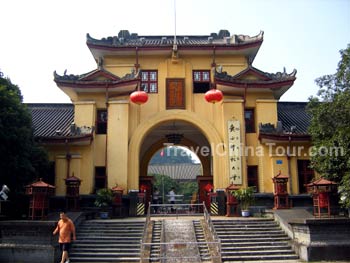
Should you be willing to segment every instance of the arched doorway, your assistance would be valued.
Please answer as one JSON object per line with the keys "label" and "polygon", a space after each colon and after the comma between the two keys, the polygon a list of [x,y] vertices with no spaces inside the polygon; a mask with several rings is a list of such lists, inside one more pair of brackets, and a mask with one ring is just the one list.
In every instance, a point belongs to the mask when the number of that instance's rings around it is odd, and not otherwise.
{"label": "arched doorway", "polygon": [[[147,203],[151,201],[151,196],[154,190],[154,185],[157,184],[157,176],[152,177],[148,175],[148,166],[151,159],[160,149],[163,150],[164,158],[167,158],[168,152],[178,147],[182,146],[187,152],[191,152],[197,156],[200,161],[202,167],[201,171],[192,178],[197,184],[197,177],[202,178],[203,174],[212,185],[213,182],[211,164],[212,156],[209,142],[199,129],[192,124],[186,121],[173,119],[160,123],[151,130],[149,132],[145,137],[141,146],[140,157],[140,177],[139,182],[140,188],[146,188],[146,199]],[[163,168],[168,170],[170,169],[177,173],[170,176],[169,180],[175,180],[175,188],[176,192],[179,196],[183,195],[182,202],[188,201],[188,193],[184,193],[183,184],[178,177],[184,167],[183,165],[172,165],[168,164],[167,167],[163,166]],[[200,191],[196,190],[196,194],[203,198],[204,194]],[[161,191],[163,196],[168,194],[170,190],[169,188],[165,193]],[[163,197],[163,202],[167,199]],[[201,202],[205,200],[198,200]],[[187,175],[181,175],[185,177]]]}

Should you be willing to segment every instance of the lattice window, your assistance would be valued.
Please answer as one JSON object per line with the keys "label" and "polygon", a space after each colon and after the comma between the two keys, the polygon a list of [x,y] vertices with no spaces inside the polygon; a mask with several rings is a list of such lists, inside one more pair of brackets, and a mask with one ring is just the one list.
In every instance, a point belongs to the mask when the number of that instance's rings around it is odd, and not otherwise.
{"label": "lattice window", "polygon": [[193,93],[203,93],[207,92],[210,88],[210,71],[208,70],[194,70],[193,73]]}
{"label": "lattice window", "polygon": [[141,90],[142,90],[148,93],[157,93],[158,91],[158,72],[154,70],[145,70],[141,72]]}

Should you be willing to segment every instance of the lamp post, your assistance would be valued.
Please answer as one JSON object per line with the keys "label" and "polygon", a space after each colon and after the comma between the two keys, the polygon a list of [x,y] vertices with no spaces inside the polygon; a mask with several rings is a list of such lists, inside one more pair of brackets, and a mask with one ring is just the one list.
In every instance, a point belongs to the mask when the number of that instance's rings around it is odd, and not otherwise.
{"label": "lamp post", "polygon": [[164,175],[162,175],[162,204],[164,204],[164,196],[165,198],[164,189]]}

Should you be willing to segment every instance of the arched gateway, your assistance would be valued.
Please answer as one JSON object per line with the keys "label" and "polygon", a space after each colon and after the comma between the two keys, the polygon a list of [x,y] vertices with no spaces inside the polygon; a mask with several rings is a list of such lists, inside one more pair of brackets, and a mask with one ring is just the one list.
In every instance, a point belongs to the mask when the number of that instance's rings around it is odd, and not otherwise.
{"label": "arched gateway", "polygon": [[[211,145],[223,145],[223,142],[215,128],[212,124],[193,113],[181,110],[174,110],[170,111],[166,111],[158,114],[147,122],[140,125],[131,138],[129,146],[129,161],[128,187],[131,189],[139,189],[139,176],[142,172],[139,167],[146,169],[147,167],[141,165],[141,160],[143,156],[141,156],[141,147],[148,134],[165,122],[185,121],[196,127],[205,137],[209,143],[209,146],[207,144],[203,145],[192,143],[187,139],[187,143],[189,147],[193,146],[197,149],[203,165],[205,165],[204,170],[206,175],[211,175],[207,172],[211,170],[213,171],[213,177],[214,185],[223,185],[228,184],[228,179],[226,182],[222,182],[222,178],[215,176],[226,172],[224,170],[225,166],[225,159],[218,155],[212,153],[213,151],[203,153],[202,147],[209,147]],[[160,137],[158,148],[162,148],[167,141],[161,138]],[[212,159],[212,170],[210,167],[211,162],[205,159]],[[184,131],[178,130],[179,134]]]}
{"label": "arched gateway", "polygon": [[306,103],[289,103],[279,102],[279,98],[292,86],[296,78],[296,70],[289,74],[285,72],[267,73],[256,68],[252,64],[263,41],[263,32],[255,36],[232,35],[226,29],[206,36],[177,36],[177,41],[168,36],[139,36],[122,29],[117,36],[98,40],[87,35],[87,45],[95,59],[97,68],[85,74],[77,75],[60,75],[55,72],[54,79],[59,88],[70,97],[72,104],[54,105],[30,105],[37,140],[47,148],[52,166],[49,182],[56,185],[56,197],[67,195],[64,180],[74,175],[81,180],[80,191],[82,196],[93,194],[100,188],[113,188],[117,185],[124,190],[124,196],[139,190],[139,178],[146,175],[148,162],[154,152],[168,142],[168,138],[177,133],[183,135],[182,144],[193,149],[201,159],[205,176],[213,176],[214,190],[227,188],[231,183],[239,187],[254,186],[259,193],[272,196],[273,190],[272,178],[280,173],[289,177],[288,190],[290,194],[304,193],[303,186],[311,180],[312,172],[309,168],[310,137],[307,133],[308,116],[305,112]]}

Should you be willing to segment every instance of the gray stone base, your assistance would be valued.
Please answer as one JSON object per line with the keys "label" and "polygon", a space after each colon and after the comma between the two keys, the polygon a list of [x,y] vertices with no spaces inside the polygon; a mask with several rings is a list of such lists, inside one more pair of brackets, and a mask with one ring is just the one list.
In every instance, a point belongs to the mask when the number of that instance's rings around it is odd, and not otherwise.
{"label": "gray stone base", "polygon": [[[61,254],[58,246],[54,247],[50,245],[41,245],[19,244],[0,244],[0,263],[16,263],[20,262],[33,263],[54,263],[60,261]],[[35,242],[33,239],[33,243]]]}
{"label": "gray stone base", "polygon": [[302,260],[308,261],[331,260],[329,261],[340,260],[350,260],[350,219],[307,219],[300,222],[296,220],[290,223],[292,227],[292,231],[294,236],[293,245],[295,250],[299,255]]}
{"label": "gray stone base", "polygon": [[[56,263],[60,261],[61,257],[61,253],[59,250],[58,239],[58,235],[53,236],[53,232],[57,224],[59,214],[57,213],[54,220],[50,221],[17,220],[11,221],[0,221],[0,235],[1,239],[0,246],[0,263]],[[77,228],[80,223],[83,217],[84,219],[84,214],[79,212],[71,212],[67,214],[73,221]]]}
{"label": "gray stone base", "polygon": [[346,260],[350,260],[350,244],[328,244],[321,246],[313,245],[308,248],[308,256],[309,260],[313,261],[332,260],[332,261],[337,260],[343,261]]}

